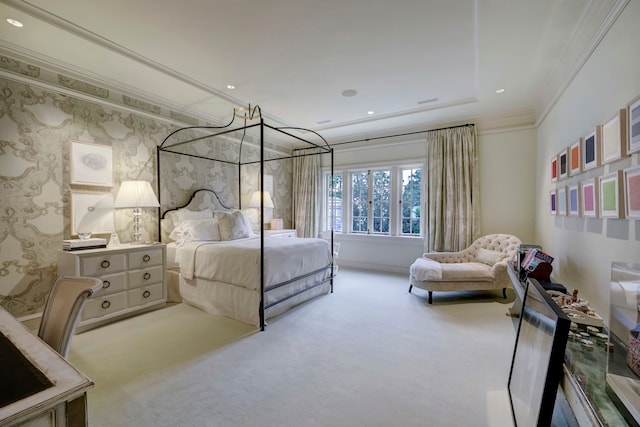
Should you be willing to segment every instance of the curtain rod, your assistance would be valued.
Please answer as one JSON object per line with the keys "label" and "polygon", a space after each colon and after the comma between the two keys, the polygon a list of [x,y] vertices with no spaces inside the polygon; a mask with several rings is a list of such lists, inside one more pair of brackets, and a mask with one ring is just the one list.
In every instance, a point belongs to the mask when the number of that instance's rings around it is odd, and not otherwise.
{"label": "curtain rod", "polygon": [[367,138],[330,144],[331,147],[339,145],[349,144],[359,142],[365,142],[373,140],[406,136],[424,133],[442,130],[459,128],[462,127],[475,126],[475,124],[466,124],[462,125],[459,125],[439,128],[405,133],[377,137]]}

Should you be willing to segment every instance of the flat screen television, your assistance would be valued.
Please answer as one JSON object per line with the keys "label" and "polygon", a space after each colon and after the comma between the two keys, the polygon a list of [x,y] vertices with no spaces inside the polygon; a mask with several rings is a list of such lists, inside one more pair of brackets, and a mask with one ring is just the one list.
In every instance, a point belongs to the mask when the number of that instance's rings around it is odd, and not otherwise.
{"label": "flat screen television", "polygon": [[535,279],[527,279],[524,299],[517,332],[508,384],[508,389],[514,423],[516,427],[547,426],[551,425],[557,391],[563,371],[564,358],[570,323],[570,319],[551,298]]}

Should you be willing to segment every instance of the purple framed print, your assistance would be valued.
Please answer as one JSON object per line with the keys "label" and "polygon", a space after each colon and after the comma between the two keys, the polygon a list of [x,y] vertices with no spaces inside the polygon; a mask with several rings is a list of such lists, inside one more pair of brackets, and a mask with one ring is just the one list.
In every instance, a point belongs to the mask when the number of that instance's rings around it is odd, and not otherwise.
{"label": "purple framed print", "polygon": [[562,187],[557,189],[557,209],[558,215],[565,216],[567,215],[567,204],[566,187]]}
{"label": "purple framed print", "polygon": [[549,198],[550,204],[550,211],[551,215],[556,215],[557,213],[557,198],[556,191],[555,189],[550,191],[550,200]]}
{"label": "purple framed print", "polygon": [[568,212],[570,216],[580,216],[580,197],[579,188],[577,184],[568,186],[567,192]]}
{"label": "purple framed print", "polygon": [[551,181],[553,182],[557,182],[558,178],[558,156],[556,155],[552,157],[551,162]]}
{"label": "purple framed print", "polygon": [[568,149],[563,149],[558,155],[559,178],[560,179],[564,179],[568,177]]}
{"label": "purple framed print", "polygon": [[627,119],[628,123],[627,136],[627,153],[629,154],[640,151],[640,96],[639,96],[628,104],[627,111]]}
{"label": "purple framed print", "polygon": [[582,169],[581,166],[581,144],[583,140],[579,139],[573,143],[569,148],[569,174],[572,176],[576,176],[580,174]]}
{"label": "purple framed print", "polygon": [[601,131],[601,162],[604,164],[618,160],[625,156],[626,156],[626,109],[621,109],[619,112],[602,124]]}
{"label": "purple framed print", "polygon": [[592,178],[581,182],[581,194],[582,216],[585,217],[597,217],[599,213],[598,210],[598,193],[596,183],[596,179]]}
{"label": "purple framed print", "polygon": [[599,177],[599,198],[600,218],[624,218],[624,206],[621,188],[622,178],[622,171],[618,171]]}
{"label": "purple framed print", "polygon": [[593,169],[600,166],[600,151],[601,129],[600,125],[596,127],[583,136],[582,159],[582,170],[585,171]]}
{"label": "purple framed print", "polygon": [[640,219],[640,166],[635,166],[630,168],[624,169],[623,174],[624,176],[625,198],[626,218]]}

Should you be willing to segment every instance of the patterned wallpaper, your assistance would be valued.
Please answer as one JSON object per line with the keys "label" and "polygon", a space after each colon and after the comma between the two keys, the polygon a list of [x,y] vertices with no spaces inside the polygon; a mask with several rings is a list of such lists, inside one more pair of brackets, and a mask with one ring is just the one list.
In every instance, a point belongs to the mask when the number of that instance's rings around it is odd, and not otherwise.
{"label": "patterned wallpaper", "polygon": [[[17,317],[31,315],[41,311],[50,286],[56,275],[57,252],[63,239],[71,238],[70,214],[71,191],[111,192],[114,198],[122,180],[148,180],[156,190],[156,147],[174,127],[167,121],[118,109],[100,102],[100,90],[96,92],[94,103],[50,90],[0,77],[0,305]],[[161,199],[163,204],[183,201],[190,190],[204,187],[221,191],[227,201],[235,202],[238,188],[228,184],[230,176],[237,183],[237,167],[178,156],[163,169]],[[114,187],[71,186],[69,161],[71,141],[76,140],[112,147]],[[284,218],[286,227],[291,225],[291,160],[267,165],[265,172],[274,176],[274,201],[276,205],[274,216]],[[127,208],[115,212],[115,227],[122,242],[130,241],[132,214]],[[143,212],[143,240],[158,240],[156,210],[148,209]],[[0,67],[12,71],[11,66],[24,76],[37,77],[37,69],[0,56]],[[58,83],[67,87],[85,88],[87,93],[96,88],[62,77]],[[257,178],[243,172],[243,182],[250,184],[243,189],[243,200],[252,190],[249,185],[257,185]],[[149,110],[150,106],[146,104],[136,106]],[[128,104],[136,104],[128,97]]]}

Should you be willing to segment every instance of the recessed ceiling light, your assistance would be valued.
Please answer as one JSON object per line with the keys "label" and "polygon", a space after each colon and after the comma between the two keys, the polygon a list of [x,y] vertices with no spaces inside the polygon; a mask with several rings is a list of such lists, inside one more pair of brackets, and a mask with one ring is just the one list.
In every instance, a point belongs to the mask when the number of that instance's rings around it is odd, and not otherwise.
{"label": "recessed ceiling light", "polygon": [[227,87],[227,89],[234,90],[232,89],[236,89],[236,86],[232,84],[228,84]]}
{"label": "recessed ceiling light", "polygon": [[23,27],[23,23],[15,19],[11,18],[5,18],[6,22],[9,23],[9,24],[19,28]]}
{"label": "recessed ceiling light", "polygon": [[505,92],[505,89],[501,88],[502,89],[498,89],[497,88],[496,93],[500,94]]}
{"label": "recessed ceiling light", "polygon": [[371,110],[366,113],[369,115],[373,115],[374,113],[375,112]]}
{"label": "recessed ceiling light", "polygon": [[342,92],[342,96],[347,97],[352,97],[356,95],[357,93],[357,91],[352,89],[347,89],[349,90],[345,90]]}

